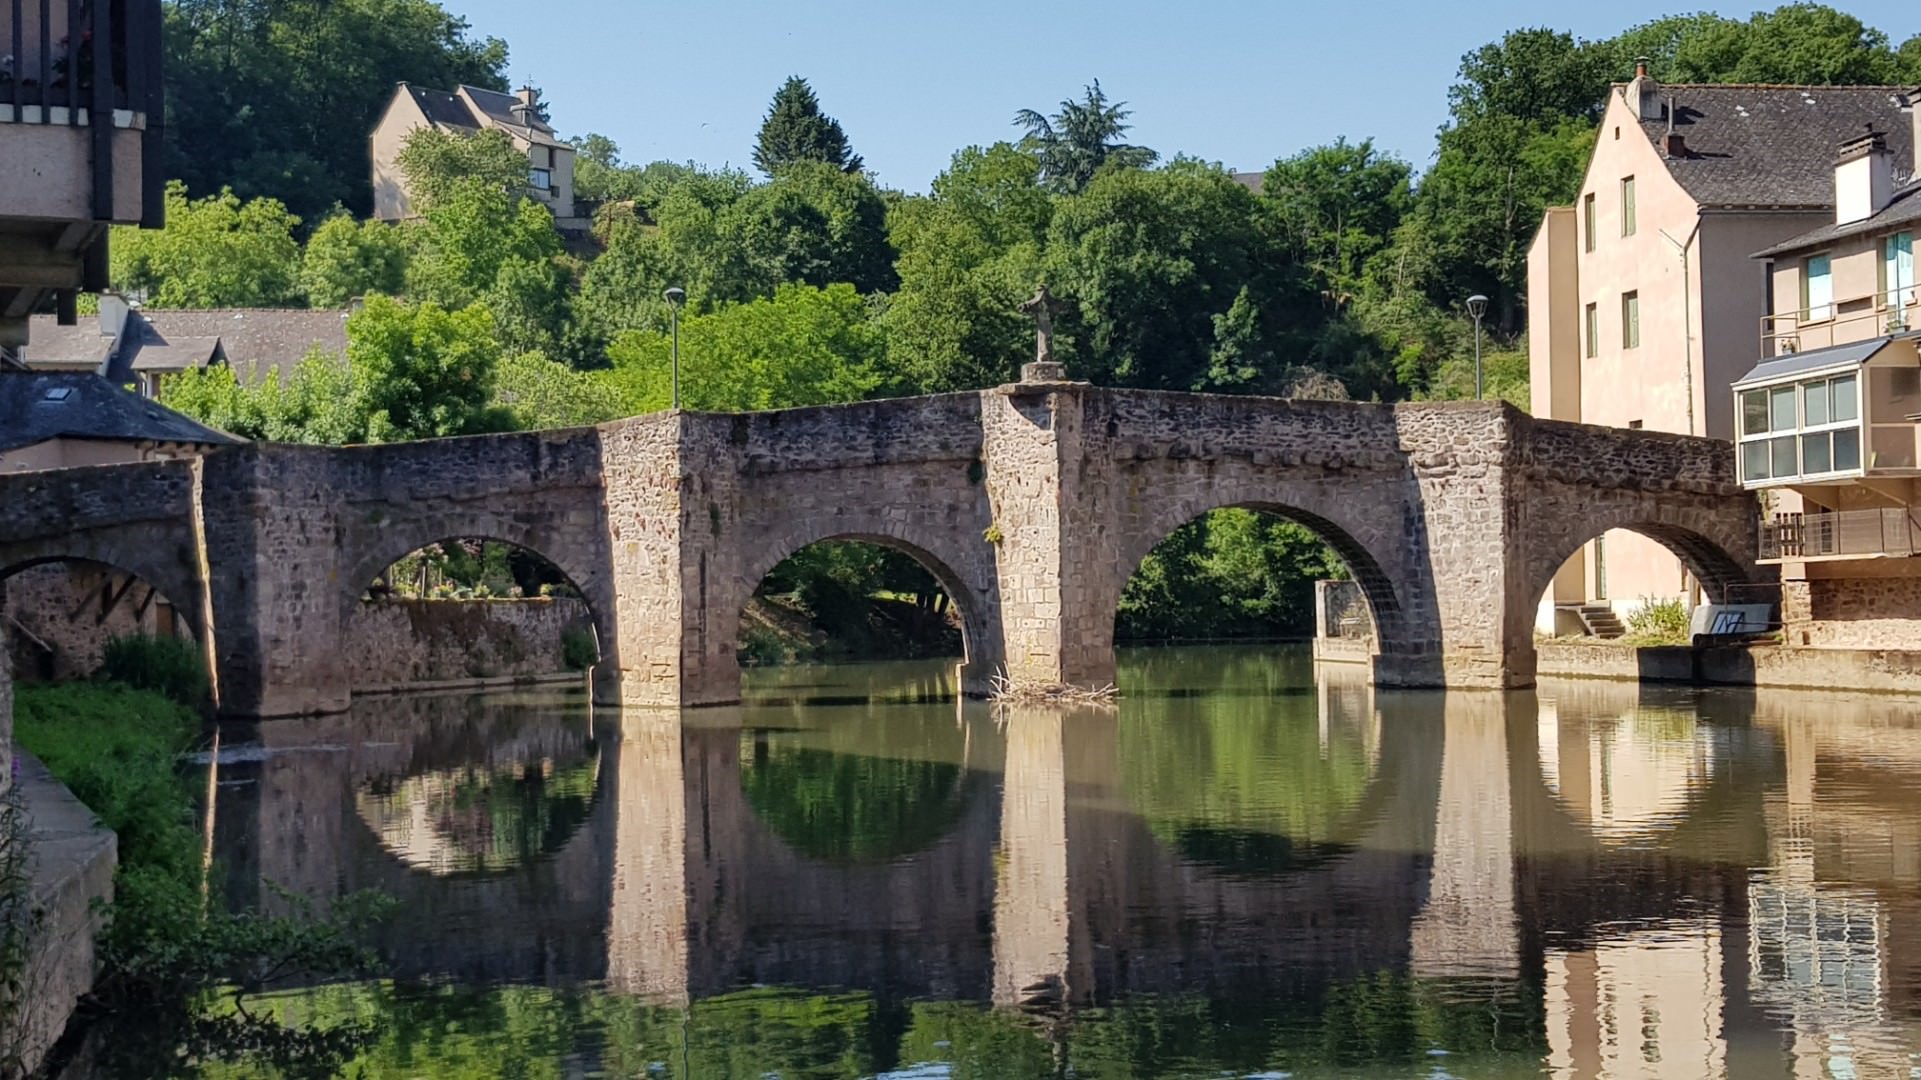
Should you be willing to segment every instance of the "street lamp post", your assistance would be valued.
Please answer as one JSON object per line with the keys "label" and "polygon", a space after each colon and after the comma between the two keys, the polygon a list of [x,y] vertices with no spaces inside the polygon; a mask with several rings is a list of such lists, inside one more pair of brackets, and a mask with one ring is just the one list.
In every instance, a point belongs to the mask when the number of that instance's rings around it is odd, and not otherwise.
{"label": "street lamp post", "polygon": [[1469,297],[1466,302],[1467,309],[1475,323],[1475,397],[1477,401],[1482,400],[1484,393],[1484,386],[1482,356],[1482,320],[1487,308],[1488,298],[1480,293]]}
{"label": "street lamp post", "polygon": [[662,295],[669,304],[672,333],[671,355],[672,359],[672,387],[671,406],[677,411],[680,407],[679,346],[678,320],[679,312],[685,301],[685,290],[677,286],[667,288]]}

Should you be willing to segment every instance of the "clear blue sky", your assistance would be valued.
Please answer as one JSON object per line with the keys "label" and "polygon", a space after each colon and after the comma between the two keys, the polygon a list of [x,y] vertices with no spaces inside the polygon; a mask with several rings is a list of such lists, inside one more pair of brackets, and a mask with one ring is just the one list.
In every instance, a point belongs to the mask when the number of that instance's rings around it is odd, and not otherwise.
{"label": "clear blue sky", "polygon": [[[1249,170],[1339,135],[1366,137],[1423,168],[1446,112],[1446,92],[1462,54],[1514,27],[1547,24],[1585,38],[1605,37],[1660,15],[1696,9],[1692,2],[1556,5],[1508,0],[1465,3],[1218,2],[932,0],[684,0],[442,0],[481,33],[503,37],[511,47],[509,78],[541,86],[562,137],[598,132],[614,138],[627,161],[688,160],[750,168],[753,139],[773,91],[790,73],[805,76],[884,185],[922,192],[958,147],[1015,137],[1009,119],[1022,106],[1046,112],[1094,78],[1133,109],[1132,141]],[[1921,30],[1921,7],[1910,0],[1860,0],[1838,4],[1899,42]],[[1771,2],[1707,8],[1742,18]]]}

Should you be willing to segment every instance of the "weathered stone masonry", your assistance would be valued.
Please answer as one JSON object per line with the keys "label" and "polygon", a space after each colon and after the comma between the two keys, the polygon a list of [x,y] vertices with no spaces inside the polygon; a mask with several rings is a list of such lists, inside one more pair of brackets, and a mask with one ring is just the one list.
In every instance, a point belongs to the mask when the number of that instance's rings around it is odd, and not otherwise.
{"label": "weathered stone masonry", "polygon": [[1112,624],[1121,589],[1142,557],[1181,523],[1223,505],[1278,511],[1319,531],[1353,568],[1375,620],[1377,681],[1407,686],[1516,686],[1533,680],[1532,611],[1553,572],[1579,545],[1610,528],[1635,528],[1675,548],[1713,595],[1753,574],[1755,505],[1734,480],[1732,448],[1709,440],[1535,420],[1502,404],[1374,405],[1112,390],[1065,382],[1033,382],[974,393],[742,415],[664,413],[583,429],[338,449],[248,445],[192,463],[108,467],[0,477],[0,574],[27,562],[70,555],[136,572],[208,626],[223,710],[256,716],[343,709],[358,678],[342,640],[366,584],[398,556],[452,536],[518,543],[551,559],[583,592],[603,648],[596,693],[632,705],[712,704],[738,698],[735,638],[741,609],[767,570],[804,545],[833,538],[875,540],[917,556],[952,595],[964,621],[970,691],[1002,670],[1017,683],[1104,683],[1113,677]]}

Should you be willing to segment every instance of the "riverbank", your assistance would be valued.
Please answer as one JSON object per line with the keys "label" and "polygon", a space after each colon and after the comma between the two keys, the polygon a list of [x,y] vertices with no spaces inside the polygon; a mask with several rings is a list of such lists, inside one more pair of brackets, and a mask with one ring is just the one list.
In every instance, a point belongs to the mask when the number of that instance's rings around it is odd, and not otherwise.
{"label": "riverbank", "polygon": [[[1639,646],[1595,639],[1573,639],[1536,642],[1536,676],[1695,685],[1825,690],[1841,689],[1873,693],[1921,694],[1921,652],[1900,650],[1822,649],[1761,644],[1696,646]],[[1317,638],[1312,649],[1316,662],[1366,664],[1372,660],[1373,644],[1370,638]]]}

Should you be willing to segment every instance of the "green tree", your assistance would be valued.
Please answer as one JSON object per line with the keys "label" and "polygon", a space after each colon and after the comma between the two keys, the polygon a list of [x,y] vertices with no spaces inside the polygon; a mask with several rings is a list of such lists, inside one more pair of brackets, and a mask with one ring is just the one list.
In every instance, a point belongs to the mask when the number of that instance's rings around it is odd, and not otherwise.
{"label": "green tree", "polygon": [[1079,375],[1103,384],[1174,390],[1258,390],[1279,373],[1269,327],[1226,324],[1244,361],[1228,371],[1215,371],[1216,317],[1229,314],[1246,289],[1243,314],[1285,310],[1289,279],[1274,272],[1270,249],[1263,239],[1255,196],[1222,169],[1179,160],[1163,170],[1110,170],[1096,177],[1082,193],[1058,201],[1050,224],[1046,257],[1047,280],[1054,294],[1071,303],[1058,322],[1057,349]]}
{"label": "green tree", "polygon": [[1411,167],[1398,159],[1377,154],[1370,138],[1351,144],[1339,137],[1333,144],[1309,149],[1278,162],[1266,172],[1260,195],[1279,231],[1279,239],[1295,252],[1330,310],[1341,310],[1365,287],[1365,266],[1392,242],[1393,234],[1412,207]]}
{"label": "green tree", "polygon": [[490,129],[473,134],[457,134],[425,127],[409,132],[396,159],[416,211],[425,214],[463,188],[474,187],[515,200],[528,192],[529,174],[528,160],[505,132]]}
{"label": "green tree", "polygon": [[900,253],[897,263],[900,283],[882,318],[887,331],[888,367],[914,392],[935,393],[997,385],[1012,378],[1020,361],[1031,357],[1033,324],[1017,310],[1041,276],[1042,254],[1053,209],[1051,196],[1033,183],[1040,164],[1032,153],[1001,142],[988,148],[971,147],[956,154],[949,168],[934,180],[929,197],[905,200],[890,210],[888,234]]}
{"label": "green tree", "polygon": [[790,165],[801,162],[823,163],[845,172],[858,172],[862,167],[862,159],[856,155],[838,121],[822,113],[817,96],[807,82],[799,76],[790,76],[776,92],[758,135],[753,157],[754,165],[771,178]]}
{"label": "green tree", "polygon": [[494,403],[511,415],[516,428],[524,430],[586,426],[618,418],[624,414],[620,396],[611,380],[596,374],[583,373],[534,351],[504,356],[497,369],[494,384]]}
{"label": "green tree", "polygon": [[471,37],[467,23],[432,0],[279,0],[243,3],[226,0],[172,0],[164,6],[167,173],[204,192],[231,185],[242,198],[273,196],[314,223],[336,202],[363,216],[373,209],[368,136],[401,80],[449,90],[463,83],[504,90],[507,49],[498,39]]}
{"label": "green tree", "polygon": [[431,302],[411,304],[376,295],[348,319],[348,362],[360,385],[368,441],[394,441],[475,433],[505,428],[505,420],[492,406],[495,370],[502,354],[491,314],[479,305],[451,312]]}
{"label": "green tree", "polygon": [[1050,118],[1030,108],[1016,112],[1013,125],[1025,131],[1022,146],[1036,154],[1040,162],[1039,180],[1051,188],[1067,192],[1080,192],[1104,167],[1145,168],[1158,159],[1154,150],[1118,142],[1128,129],[1126,102],[1109,102],[1096,79],[1086,90],[1082,101],[1062,100],[1059,112]]}
{"label": "green tree", "polygon": [[374,294],[397,294],[403,289],[407,262],[406,237],[403,231],[379,221],[358,222],[343,212],[330,217],[310,235],[301,261],[300,286],[310,305],[323,308],[343,306],[354,298]]}
{"label": "green tree", "polygon": [[143,296],[150,306],[165,308],[266,307],[292,306],[300,301],[300,248],[293,234],[300,221],[276,200],[264,198],[242,201],[230,188],[203,199],[190,200],[184,183],[171,182],[165,192],[166,228],[148,231],[130,227],[115,229],[111,250],[111,279],[117,289]]}
{"label": "green tree", "polygon": [[[681,327],[681,396],[683,407],[700,410],[755,410],[860,400],[883,384],[878,369],[885,348],[880,331],[870,317],[867,302],[848,284],[820,288],[799,284],[780,285],[771,298],[730,305],[684,318]],[[624,413],[637,414],[666,408],[671,401],[671,344],[668,334],[629,330],[608,348],[614,369],[605,375],[618,390]]]}
{"label": "green tree", "polygon": [[189,370],[169,377],[161,384],[162,403],[220,430],[252,440],[330,445],[365,441],[367,428],[363,386],[341,356],[316,350],[294,367],[284,379],[279,371],[270,372],[261,382],[251,385],[240,383],[233,369],[223,364]]}

